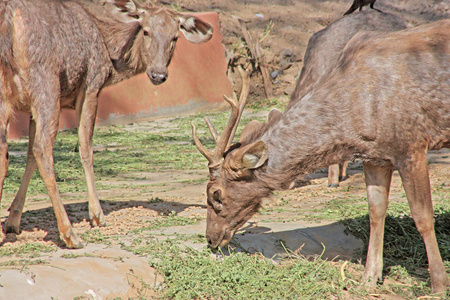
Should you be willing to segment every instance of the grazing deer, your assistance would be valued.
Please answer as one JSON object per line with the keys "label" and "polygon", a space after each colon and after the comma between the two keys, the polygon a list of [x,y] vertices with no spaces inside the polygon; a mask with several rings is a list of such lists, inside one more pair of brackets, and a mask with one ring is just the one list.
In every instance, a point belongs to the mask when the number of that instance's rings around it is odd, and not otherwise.
{"label": "grazing deer", "polygon": [[370,5],[370,8],[375,10],[374,6],[374,2],[375,4],[376,0],[354,0],[353,4],[351,6],[348,11],[347,11],[343,14],[346,15],[350,14],[355,11],[359,8],[359,11],[361,11],[363,6]]}
{"label": "grazing deer", "polygon": [[[414,28],[388,33],[365,32],[356,34],[344,49],[335,68],[314,88],[288,108],[283,114],[269,114],[269,123],[261,124],[253,120],[243,129],[239,143],[228,148],[244,104],[238,104],[236,100],[228,100],[232,107],[232,114],[224,131],[219,138],[212,127],[217,146],[211,152],[200,143],[193,125],[193,138],[198,149],[209,161],[210,178],[207,187],[207,219],[206,238],[211,247],[224,246],[231,240],[234,234],[260,208],[262,199],[271,195],[274,190],[288,188],[293,179],[327,165],[360,158],[363,164],[369,206],[370,236],[366,266],[362,281],[373,286],[382,276],[383,261],[382,257],[384,226],[393,169],[398,169],[416,226],[423,238],[426,247],[433,293],[445,292],[448,284],[448,278],[439,251],[434,229],[434,221],[430,185],[427,166],[427,151],[450,146],[450,19]],[[244,94],[248,93],[248,82],[244,80]]]}
{"label": "grazing deer", "polygon": [[[61,108],[75,109],[77,113],[81,161],[85,170],[89,197],[89,215],[93,225],[105,225],[105,219],[99,201],[94,181],[92,139],[99,93],[104,87],[117,83],[145,71],[153,84],[161,84],[168,76],[167,71],[180,30],[188,40],[194,43],[204,43],[212,37],[212,26],[192,16],[184,16],[166,9],[147,5],[137,6],[134,1],[104,1],[103,5],[85,1],[41,0],[11,0],[0,3],[0,198],[9,163],[7,139],[7,126],[15,111],[25,111],[31,113],[28,151],[26,169],[18,192],[10,208],[10,214],[6,222],[6,232],[18,233],[27,189],[32,173],[38,168],[46,187],[54,209],[61,237],[69,248],[84,247],[72,227],[62,203],[55,179],[53,156],[53,147],[58,128]],[[121,10],[113,13],[113,8]]]}
{"label": "grazing deer", "polygon": [[[288,106],[291,106],[301,99],[315,86],[320,83],[320,79],[330,73],[337,65],[339,56],[345,46],[352,37],[357,33],[361,31],[385,31],[387,32],[401,30],[406,28],[404,21],[399,17],[389,14],[373,10],[345,16],[335,21],[323,29],[315,33],[309,40],[304,57],[304,64],[298,81],[295,90],[291,96],[291,100]],[[333,187],[339,187],[339,180],[344,180],[346,176],[347,161],[342,163],[331,165],[328,169],[328,186]]]}

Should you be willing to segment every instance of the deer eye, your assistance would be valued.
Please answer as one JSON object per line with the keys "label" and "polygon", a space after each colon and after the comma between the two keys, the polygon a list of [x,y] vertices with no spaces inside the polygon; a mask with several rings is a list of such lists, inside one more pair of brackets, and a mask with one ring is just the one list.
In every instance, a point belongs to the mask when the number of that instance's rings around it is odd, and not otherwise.
{"label": "deer eye", "polygon": [[217,190],[215,191],[214,191],[213,195],[213,199],[219,204],[221,204],[222,203],[221,198],[221,194],[222,194],[221,190]]}
{"label": "deer eye", "polygon": [[148,36],[149,35],[149,31],[147,30],[143,30],[143,32],[144,36]]}

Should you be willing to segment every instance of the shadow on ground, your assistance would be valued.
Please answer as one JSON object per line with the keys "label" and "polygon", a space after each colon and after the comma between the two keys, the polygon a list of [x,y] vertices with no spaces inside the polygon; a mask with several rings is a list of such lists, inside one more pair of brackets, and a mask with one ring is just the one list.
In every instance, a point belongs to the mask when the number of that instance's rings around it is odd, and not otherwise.
{"label": "shadow on ground", "polygon": [[[153,217],[173,214],[177,215],[185,211],[188,211],[193,208],[198,209],[205,209],[206,205],[195,205],[176,202],[172,202],[162,201],[160,198],[156,198],[151,201],[101,201],[102,208],[108,223],[108,216],[113,214],[122,212],[123,224],[127,222],[126,218],[133,218],[145,222]],[[20,227],[21,233],[41,231],[46,232],[43,241],[51,241],[59,246],[64,248],[66,245],[59,240],[59,234],[55,215],[52,207],[30,210],[23,213]],[[88,202],[81,203],[73,203],[64,205],[72,225],[77,229],[77,225],[88,222]],[[0,247],[6,243],[17,241],[18,237],[16,234],[7,234],[0,243]],[[108,224],[107,226],[115,226],[115,224]],[[133,213],[129,211],[138,211],[138,213]],[[4,222],[2,226],[4,233]]]}

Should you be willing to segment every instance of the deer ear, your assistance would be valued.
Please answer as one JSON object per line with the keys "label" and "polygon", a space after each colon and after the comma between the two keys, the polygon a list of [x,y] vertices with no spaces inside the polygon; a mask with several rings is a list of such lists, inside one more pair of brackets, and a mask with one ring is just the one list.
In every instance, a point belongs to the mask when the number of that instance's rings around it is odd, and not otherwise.
{"label": "deer ear", "polygon": [[271,126],[275,123],[279,121],[281,118],[283,113],[279,110],[275,108],[273,108],[269,113],[268,118],[268,122],[269,126]]}
{"label": "deer ear", "polygon": [[213,27],[208,23],[203,21],[196,17],[187,15],[180,15],[180,29],[183,33],[187,40],[191,42],[196,44],[200,44],[208,41],[211,39],[213,32]]}
{"label": "deer ear", "polygon": [[259,121],[255,120],[253,120],[250,122],[242,129],[240,137],[239,142],[242,143],[247,139],[251,138],[252,134],[259,131],[262,126],[262,125]]}
{"label": "deer ear", "polygon": [[138,3],[133,0],[106,0],[107,3],[112,3],[119,11],[124,17],[124,18],[129,17],[131,17],[128,19],[124,21],[132,21],[137,19],[141,19],[145,11],[145,10],[141,8],[138,4]]}
{"label": "deer ear", "polygon": [[267,161],[268,157],[268,149],[266,144],[262,141],[259,141],[252,144],[246,146],[241,149],[239,149],[238,158],[240,161],[240,166],[244,169],[256,169],[260,167]]}

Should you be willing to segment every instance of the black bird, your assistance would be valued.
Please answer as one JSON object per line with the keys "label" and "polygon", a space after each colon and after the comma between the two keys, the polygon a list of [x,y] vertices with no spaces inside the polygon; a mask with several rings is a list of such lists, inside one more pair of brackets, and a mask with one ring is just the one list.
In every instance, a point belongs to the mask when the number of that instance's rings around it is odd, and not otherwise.
{"label": "black bird", "polygon": [[362,7],[368,5],[370,5],[370,8],[373,9],[375,8],[373,6],[376,1],[377,0],[354,0],[353,4],[352,5],[348,11],[343,14],[346,15],[350,14],[359,8],[360,12],[362,8]]}

